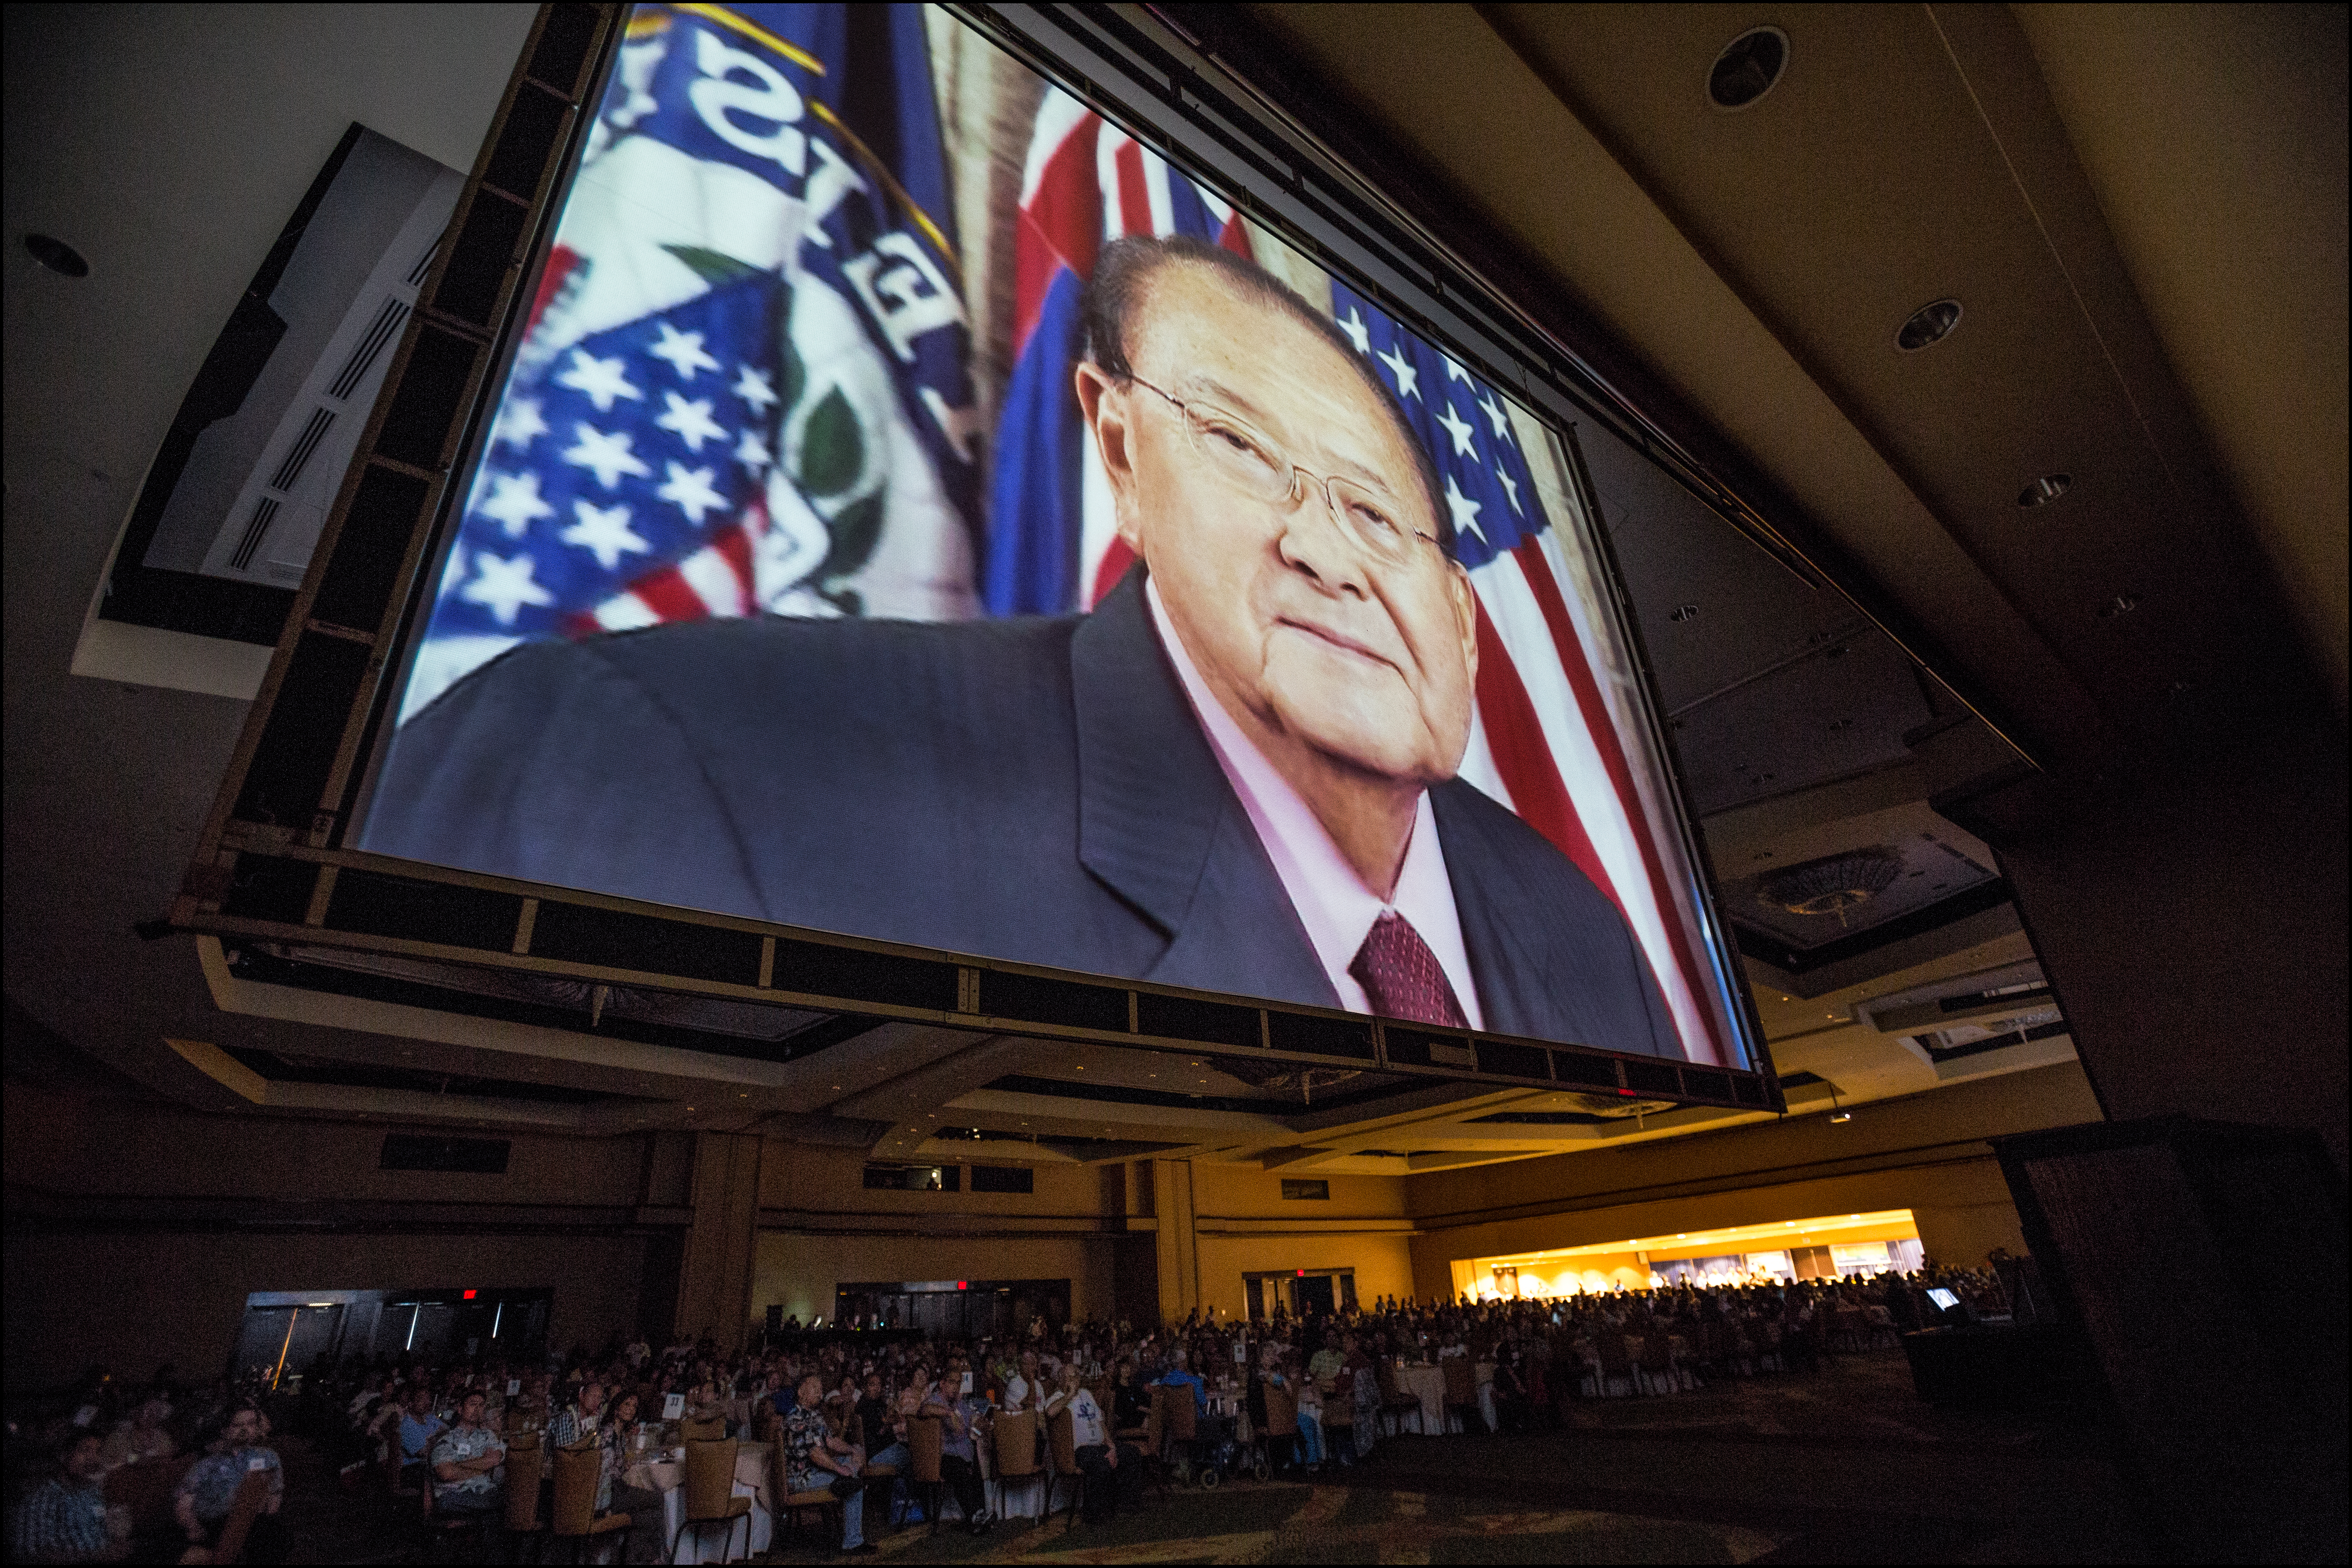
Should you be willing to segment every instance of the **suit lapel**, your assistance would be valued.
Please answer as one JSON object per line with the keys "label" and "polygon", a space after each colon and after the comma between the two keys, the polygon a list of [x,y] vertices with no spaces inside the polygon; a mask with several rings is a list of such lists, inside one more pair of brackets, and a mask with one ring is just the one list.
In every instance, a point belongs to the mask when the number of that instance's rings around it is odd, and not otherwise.
{"label": "suit lapel", "polygon": [[1490,1032],[1527,1036],[1542,1034],[1520,978],[1541,973],[1541,956],[1500,913],[1481,869],[1491,871],[1492,854],[1474,814],[1453,808],[1454,791],[1475,787],[1457,779],[1433,788],[1430,797],[1485,1026]]}
{"label": "suit lapel", "polygon": [[1338,1001],[1262,846],[1216,760],[1151,626],[1139,567],[1078,626],[1072,642],[1073,687],[1078,743],[1080,862],[1158,928],[1169,945],[1142,978],[1166,984],[1334,1005]]}

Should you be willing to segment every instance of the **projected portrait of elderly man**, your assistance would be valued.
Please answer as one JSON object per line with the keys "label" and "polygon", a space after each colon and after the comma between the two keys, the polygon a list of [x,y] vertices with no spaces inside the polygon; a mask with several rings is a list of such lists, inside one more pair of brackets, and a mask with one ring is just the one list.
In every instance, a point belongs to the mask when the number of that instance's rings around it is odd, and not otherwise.
{"label": "projected portrait of elderly man", "polygon": [[1124,238],[1104,249],[1084,307],[1088,353],[1076,386],[1137,566],[1087,616],[964,623],[711,621],[514,650],[453,688],[401,731],[379,784],[363,847],[495,874],[1039,964],[1638,1052],[1679,1055],[1664,1001],[1622,914],[1573,864],[1519,818],[1456,776],[1470,737],[1476,659],[1475,605],[1427,461],[1391,397],[1326,318],[1253,263],[1189,241]]}

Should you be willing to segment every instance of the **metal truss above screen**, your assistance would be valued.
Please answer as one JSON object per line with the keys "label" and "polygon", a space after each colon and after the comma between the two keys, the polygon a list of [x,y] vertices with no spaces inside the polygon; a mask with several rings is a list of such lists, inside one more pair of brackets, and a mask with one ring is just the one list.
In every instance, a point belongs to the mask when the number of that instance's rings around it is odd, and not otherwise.
{"label": "metal truss above screen", "polygon": [[[563,198],[622,42],[625,6],[544,6],[402,339],[169,920],[173,928],[215,937],[252,978],[279,986],[401,1003],[451,1015],[514,1019],[723,1056],[787,1061],[825,1051],[887,1023],[1209,1058],[1254,1103],[1328,1110],[1456,1083],[1773,1112],[1783,1103],[1770,1073],[1586,1048],[1574,1040],[1401,1024],[1332,1008],[1251,1000],[891,943],[456,870],[348,847],[393,713],[403,641],[433,603],[436,551],[455,521],[553,237]],[[1379,214],[1286,213],[1275,166],[1308,167],[1300,150],[1238,158],[1245,143],[1276,149],[1286,132],[1271,121],[1171,136],[1288,233],[1552,418],[1601,415],[1597,389],[1531,342],[1514,316],[1416,234],[1381,227]],[[1128,74],[1080,45],[1092,9],[1003,15],[957,9],[1002,45],[1115,104]],[[1764,1061],[1753,1011],[1710,889],[1699,889],[1699,919],[1745,1059]],[[1661,787],[1676,795],[1683,850],[1707,880],[1686,797],[1669,763]],[[1190,112],[1201,100],[1188,88],[1171,112]]]}
{"label": "metal truss above screen", "polygon": [[[1762,1110],[1771,1107],[1765,1077],[1665,1059],[1644,1059],[1486,1033],[1436,1030],[1328,1009],[1254,1004],[1176,988],[1108,984],[1091,977],[740,921],[289,844],[256,845],[227,848],[184,886],[176,924],[221,938],[246,977],[275,984],[575,1030],[725,1056],[794,1061],[892,1020],[990,1035],[1088,1043],[1214,1059],[1214,1069],[1256,1089],[1250,1105],[1327,1110],[1376,1100],[1433,1080]],[[1069,1092],[1129,1098],[1145,1091],[1101,1089],[1075,1080]]]}

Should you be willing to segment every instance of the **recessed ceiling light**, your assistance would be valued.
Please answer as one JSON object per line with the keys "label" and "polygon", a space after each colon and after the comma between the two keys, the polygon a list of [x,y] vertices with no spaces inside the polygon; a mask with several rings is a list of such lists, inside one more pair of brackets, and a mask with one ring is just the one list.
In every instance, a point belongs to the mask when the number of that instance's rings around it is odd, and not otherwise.
{"label": "recessed ceiling light", "polygon": [[1957,300],[1944,299],[1922,307],[1906,320],[1898,330],[1895,342],[1902,352],[1916,352],[1938,342],[1954,330],[1962,316],[1962,307]]}
{"label": "recessed ceiling light", "polygon": [[2018,495],[2017,505],[2022,509],[2038,508],[2056,500],[2071,488],[2071,476],[2063,472],[2055,472],[2040,477],[2030,483]]}
{"label": "recessed ceiling light", "polygon": [[1732,112],[1751,106],[1772,89],[1784,72],[1789,54],[1789,37],[1778,27],[1767,26],[1750,29],[1731,41],[1717,57],[1708,73],[1708,98],[1717,109]]}
{"label": "recessed ceiling light", "polygon": [[2137,607],[2139,602],[2135,595],[2117,595],[2100,605],[2096,613],[2101,619],[2112,619],[2129,614]]}
{"label": "recessed ceiling light", "polygon": [[90,271],[89,264],[74,247],[52,237],[40,234],[26,234],[24,243],[27,250],[40,265],[63,276],[74,279],[87,278]]}

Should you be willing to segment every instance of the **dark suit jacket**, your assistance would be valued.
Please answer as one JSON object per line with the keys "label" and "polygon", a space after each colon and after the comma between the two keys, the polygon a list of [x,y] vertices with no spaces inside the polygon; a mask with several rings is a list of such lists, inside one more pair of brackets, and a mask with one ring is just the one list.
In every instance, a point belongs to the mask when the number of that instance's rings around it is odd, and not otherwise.
{"label": "dark suit jacket", "polygon": [[[363,849],[518,879],[956,952],[1273,1000],[1337,1007],[1338,1000],[1265,850],[1204,737],[1151,626],[1138,570],[1090,616],[946,624],[730,618],[515,649],[464,679],[403,727],[393,744],[362,832]],[[1430,793],[1486,1028],[1618,1050],[1680,1056],[1673,1026],[1645,961],[1617,909],[1550,843],[1473,786],[1455,779]]]}

